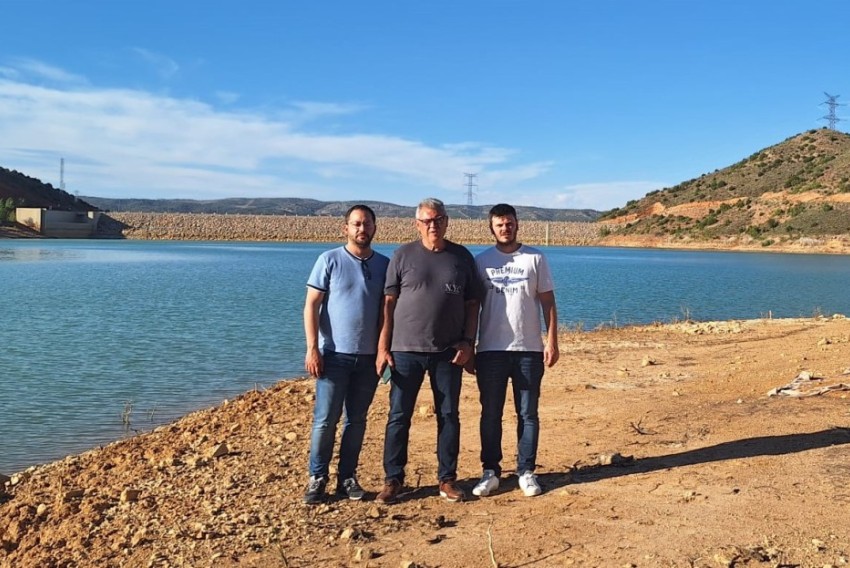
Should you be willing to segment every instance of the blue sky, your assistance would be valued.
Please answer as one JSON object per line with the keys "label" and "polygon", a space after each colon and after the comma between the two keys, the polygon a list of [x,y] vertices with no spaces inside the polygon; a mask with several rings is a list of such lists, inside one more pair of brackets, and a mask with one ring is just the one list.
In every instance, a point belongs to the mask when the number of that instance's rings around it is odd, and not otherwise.
{"label": "blue sky", "polygon": [[[2,0],[4,31],[0,57],[0,165],[60,186],[59,161],[65,158],[65,190],[88,196],[153,198],[306,197],[323,200],[377,200],[410,205],[429,195],[451,203],[466,203],[466,173],[476,173],[475,204],[501,202],[545,207],[611,209],[653,191],[719,169],[800,132],[826,125],[825,91],[849,101],[850,3],[839,1],[738,0],[352,1]],[[850,111],[839,106],[838,115],[850,119]]]}

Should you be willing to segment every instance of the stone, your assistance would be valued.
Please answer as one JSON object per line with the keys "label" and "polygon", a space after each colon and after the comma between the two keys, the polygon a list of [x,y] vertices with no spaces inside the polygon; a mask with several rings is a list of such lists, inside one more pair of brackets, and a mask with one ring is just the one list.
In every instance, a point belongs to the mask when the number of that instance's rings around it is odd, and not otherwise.
{"label": "stone", "polygon": [[598,458],[599,465],[613,465],[618,466],[625,465],[632,462],[634,460],[633,456],[624,456],[617,452],[600,454]]}
{"label": "stone", "polygon": [[228,455],[230,451],[226,443],[221,443],[216,446],[208,453],[208,457],[215,459]]}
{"label": "stone", "polygon": [[295,431],[290,431],[285,434],[285,439],[290,442],[294,442],[298,439],[298,435]]}
{"label": "stone", "polygon": [[363,547],[356,547],[354,553],[353,560],[356,562],[362,562],[370,559],[374,557],[373,551],[367,548]]}
{"label": "stone", "polygon": [[141,528],[133,534],[130,540],[130,547],[136,547],[144,542],[147,532],[145,528]]}
{"label": "stone", "polygon": [[72,489],[64,492],[61,497],[63,502],[70,502],[74,500],[79,499],[83,497],[85,493],[83,489]]}
{"label": "stone", "polygon": [[125,503],[134,502],[138,501],[141,491],[137,489],[125,488],[121,493],[120,498],[120,502]]}
{"label": "stone", "polygon": [[341,532],[340,538],[344,540],[351,540],[357,538],[359,535],[358,530],[351,527],[348,527]]}
{"label": "stone", "polygon": [[9,482],[11,486],[16,486],[26,481],[31,478],[32,473],[28,471],[24,471],[13,475],[12,476]]}
{"label": "stone", "polygon": [[187,463],[190,467],[195,468],[200,468],[208,465],[209,461],[208,459],[202,456],[193,456],[187,459]]}

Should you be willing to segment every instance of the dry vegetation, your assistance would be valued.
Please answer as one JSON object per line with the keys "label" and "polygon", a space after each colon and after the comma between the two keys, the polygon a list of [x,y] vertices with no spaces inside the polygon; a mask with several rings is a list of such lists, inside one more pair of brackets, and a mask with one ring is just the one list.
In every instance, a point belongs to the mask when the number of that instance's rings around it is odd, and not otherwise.
{"label": "dry vegetation", "polygon": [[613,210],[601,218],[610,226],[603,232],[624,236],[630,235],[669,236],[707,241],[734,236],[747,236],[765,247],[784,244],[804,238],[825,238],[850,233],[850,135],[824,129],[807,132],[761,151],[731,166],[682,183],[674,187],[651,192],[642,199],[629,202],[625,207]]}

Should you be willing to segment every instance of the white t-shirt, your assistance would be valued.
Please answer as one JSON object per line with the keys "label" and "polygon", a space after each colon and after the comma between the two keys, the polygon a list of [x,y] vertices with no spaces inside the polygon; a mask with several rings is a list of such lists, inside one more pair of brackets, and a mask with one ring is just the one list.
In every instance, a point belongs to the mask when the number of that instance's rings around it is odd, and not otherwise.
{"label": "white t-shirt", "polygon": [[539,294],[555,290],[548,262],[539,250],[522,244],[514,253],[503,253],[494,246],[476,256],[475,263],[486,290],[486,295],[481,308],[479,323],[478,351],[523,351],[542,352],[544,348],[542,337],[541,308]]}

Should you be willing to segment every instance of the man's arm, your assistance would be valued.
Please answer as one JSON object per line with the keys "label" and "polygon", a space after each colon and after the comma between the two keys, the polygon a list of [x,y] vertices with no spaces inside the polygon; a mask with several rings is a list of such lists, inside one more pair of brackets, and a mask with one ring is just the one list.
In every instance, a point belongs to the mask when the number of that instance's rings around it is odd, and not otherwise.
{"label": "man's arm", "polygon": [[324,298],[325,293],[315,288],[308,286],[304,310],[304,324],[306,343],[305,368],[309,375],[317,379],[323,373],[323,362],[321,353],[318,344],[319,316],[319,310]]}
{"label": "man's arm", "polygon": [[547,341],[544,350],[544,363],[547,367],[551,367],[556,364],[559,359],[558,332],[557,313],[554,291],[539,293],[538,297],[540,301],[547,330]]}
{"label": "man's arm", "polygon": [[383,301],[381,316],[382,320],[378,342],[376,365],[376,370],[379,376],[382,375],[387,365],[394,369],[394,362],[390,351],[394,324],[394,313],[398,296],[390,295],[385,295]]}

